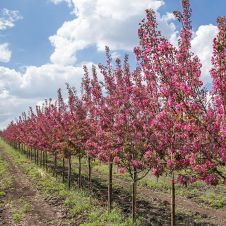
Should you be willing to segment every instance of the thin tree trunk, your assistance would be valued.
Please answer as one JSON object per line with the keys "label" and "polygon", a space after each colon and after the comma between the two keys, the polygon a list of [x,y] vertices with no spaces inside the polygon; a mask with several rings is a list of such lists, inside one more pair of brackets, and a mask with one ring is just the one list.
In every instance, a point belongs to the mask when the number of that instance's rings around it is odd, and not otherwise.
{"label": "thin tree trunk", "polygon": [[38,150],[36,150],[37,154],[36,158],[37,156],[37,162],[36,163],[38,166],[39,154]]}
{"label": "thin tree trunk", "polygon": [[40,159],[39,164],[41,167],[42,163],[42,150],[40,153]]}
{"label": "thin tree trunk", "polygon": [[44,158],[43,160],[44,155],[43,154],[43,150],[41,153],[41,164],[39,165],[43,166]]}
{"label": "thin tree trunk", "polygon": [[70,190],[71,184],[71,155],[68,159],[68,187]]}
{"label": "thin tree trunk", "polygon": [[91,162],[91,158],[88,154],[88,181],[89,185],[87,186],[89,186],[89,190],[91,190],[92,184],[91,177],[92,171]]}
{"label": "thin tree trunk", "polygon": [[65,173],[64,175],[65,167],[65,159],[63,157],[62,164],[63,162],[62,166],[63,165],[62,169],[63,167],[62,176],[62,181],[64,184],[65,180]]}
{"label": "thin tree trunk", "polygon": [[42,166],[43,162],[43,151],[41,151],[40,156],[40,166]]}
{"label": "thin tree trunk", "polygon": [[47,172],[48,168],[48,163],[47,165],[48,161],[48,155],[46,150],[45,155],[45,167]]}
{"label": "thin tree trunk", "polygon": [[36,164],[38,164],[38,150],[36,150]]}
{"label": "thin tree trunk", "polygon": [[32,147],[31,149],[31,160],[33,160],[33,155],[32,157],[33,152],[32,151]]}
{"label": "thin tree trunk", "polygon": [[78,177],[78,187],[81,188],[81,157],[79,154],[79,161],[78,174],[79,174]]}
{"label": "thin tree trunk", "polygon": [[113,164],[111,158],[108,163],[109,168],[108,179],[108,213],[110,213],[112,209],[112,178]]}
{"label": "thin tree trunk", "polygon": [[175,226],[176,221],[175,216],[175,183],[174,176],[174,172],[172,172],[172,176],[171,187],[171,226]]}
{"label": "thin tree trunk", "polygon": [[132,190],[132,220],[134,224],[136,221],[136,204],[137,188],[137,172],[135,168],[134,171],[133,175]]}
{"label": "thin tree trunk", "polygon": [[57,154],[55,151],[54,156],[54,170],[53,174],[56,178],[57,174],[56,172],[57,164]]}
{"label": "thin tree trunk", "polygon": [[45,151],[43,151],[43,160],[42,165],[44,169],[45,166]]}

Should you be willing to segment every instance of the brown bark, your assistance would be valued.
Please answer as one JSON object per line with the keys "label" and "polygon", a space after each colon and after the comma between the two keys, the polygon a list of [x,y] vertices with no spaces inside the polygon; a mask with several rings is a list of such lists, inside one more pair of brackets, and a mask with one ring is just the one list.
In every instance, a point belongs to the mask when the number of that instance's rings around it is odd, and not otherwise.
{"label": "brown bark", "polygon": [[71,156],[69,156],[68,159],[68,187],[70,190],[71,184]]}
{"label": "brown bark", "polygon": [[56,176],[57,176],[56,170],[57,168],[57,154],[55,151],[54,156],[54,171],[53,175]]}
{"label": "brown bark", "polygon": [[41,150],[40,154],[40,158],[39,165],[42,166],[42,163],[43,159],[42,161],[43,153],[42,155],[43,152]]}
{"label": "brown bark", "polygon": [[132,220],[134,224],[136,221],[136,204],[137,188],[137,172],[135,168],[134,171],[133,175],[132,190]]}
{"label": "brown bark", "polygon": [[63,157],[62,162],[62,169],[63,167],[62,176],[62,181],[64,184],[65,180],[65,173],[64,175],[65,167],[65,159]]}
{"label": "brown bark", "polygon": [[110,213],[112,209],[112,178],[113,164],[111,158],[109,161],[109,166],[108,181],[108,213]]}
{"label": "brown bark", "polygon": [[48,161],[48,155],[46,150],[45,155],[45,167],[47,171],[48,167],[48,163],[47,165]]}
{"label": "brown bark", "polygon": [[78,187],[81,188],[81,157],[79,154],[79,160],[78,173]]}
{"label": "brown bark", "polygon": [[38,164],[39,160],[39,152],[40,151],[36,150],[37,155],[36,156],[36,160],[37,160],[36,164]]}
{"label": "brown bark", "polygon": [[176,221],[175,217],[176,219],[175,214],[175,183],[174,176],[174,172],[172,172],[172,176],[171,187],[171,226],[175,226]]}
{"label": "brown bark", "polygon": [[91,162],[91,158],[92,157],[88,156],[88,177],[89,189],[90,191],[92,186],[91,175],[92,171]]}
{"label": "brown bark", "polygon": [[32,156],[33,152],[31,147],[31,160],[33,160],[33,154]]}

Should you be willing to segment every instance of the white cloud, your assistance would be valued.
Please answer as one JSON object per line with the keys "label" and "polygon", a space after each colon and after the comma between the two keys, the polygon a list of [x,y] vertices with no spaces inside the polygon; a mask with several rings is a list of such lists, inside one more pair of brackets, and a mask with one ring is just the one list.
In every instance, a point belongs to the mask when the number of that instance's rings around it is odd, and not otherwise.
{"label": "white cloud", "polygon": [[4,44],[0,44],[0,62],[6,63],[10,61],[11,56],[11,52],[8,47],[8,43],[2,43]]}
{"label": "white cloud", "polygon": [[43,97],[47,98],[51,97],[55,94],[57,89],[61,87],[64,88],[65,83],[68,82],[73,85],[78,89],[80,89],[81,79],[83,75],[83,71],[82,67],[77,67],[67,66],[63,67],[58,65],[51,64],[47,64],[40,67],[38,67],[32,66],[28,67],[23,75],[23,79],[21,85],[21,90],[23,91],[22,95],[26,97],[27,95],[31,98],[39,96],[39,97]]}
{"label": "white cloud", "polygon": [[[54,51],[50,58],[52,63],[64,65],[72,65],[76,63],[76,53],[92,45],[96,45],[98,50],[103,51],[105,46],[108,45],[113,50],[132,50],[132,48],[138,44],[137,34],[138,24],[144,16],[144,9],[151,8],[157,11],[165,2],[162,0],[142,0],[144,1],[136,0],[107,0],[73,0],[75,18],[73,20],[65,22],[58,30],[56,34],[50,37],[50,41],[54,49]],[[162,17],[157,13],[160,27],[169,38],[175,33],[175,26],[170,22],[173,18],[171,14],[167,14]]]}
{"label": "white cloud", "polygon": [[38,98],[42,99],[51,97],[55,95],[58,88],[62,87],[63,88],[66,82],[68,82],[79,90],[80,90],[81,79],[83,75],[83,71],[82,66],[72,67],[74,66],[67,66],[63,67],[58,65],[50,64],[46,64],[39,67],[33,66],[28,66],[23,73],[15,71],[14,69],[10,69],[6,67],[0,67],[0,90],[2,91],[6,90],[9,95],[14,96],[21,98],[28,98],[26,99]]}
{"label": "white cloud", "polygon": [[[121,54],[120,50],[124,50],[129,51],[138,44],[137,31],[140,20],[145,16],[143,11],[147,8],[152,8],[156,10],[159,27],[162,32],[173,44],[177,44],[177,39],[178,31],[173,23],[174,17],[169,12],[161,16],[158,12],[159,7],[164,4],[163,0],[90,0],[47,0],[57,4],[65,2],[73,7],[74,19],[70,21],[66,21],[50,39],[51,43],[55,50],[50,57],[51,63],[40,66],[26,66],[23,71],[18,71],[5,67],[0,67],[0,128],[4,127],[9,122],[30,106],[34,106],[41,103],[45,98],[55,97],[57,88],[64,88],[64,84],[67,82],[76,87],[79,92],[80,89],[81,79],[83,75],[83,70],[76,57],[78,52],[85,49],[91,45],[95,45],[99,51],[103,51],[106,44],[113,50],[114,59]],[[201,25],[194,34],[192,41],[192,46],[193,50],[200,58],[203,64],[203,80],[209,80],[210,57],[212,52],[212,38],[217,34],[217,28],[212,25]],[[0,31],[13,26],[18,14],[17,10],[11,14],[7,11],[5,11],[4,21],[0,15]],[[10,52],[7,44],[1,44],[0,49],[6,50],[4,55],[0,50],[0,61],[7,62],[10,58]]]}
{"label": "white cloud", "polygon": [[70,8],[72,5],[72,4],[71,0],[48,0],[51,2],[57,5],[58,4],[63,3],[63,2],[67,3]]}
{"label": "white cloud", "polygon": [[[6,30],[6,29],[14,27],[16,21],[22,18],[19,13],[19,11],[13,10],[9,10],[5,8],[1,10],[0,11],[0,31]],[[7,43],[0,43],[0,62],[7,63],[10,61],[11,57],[11,52],[9,49],[9,44]]]}
{"label": "white cloud", "polygon": [[209,71],[211,67],[211,58],[213,49],[212,48],[213,40],[216,36],[218,32],[218,28],[215,26],[211,24],[207,25],[201,25],[194,34],[194,36],[191,42],[192,48],[192,49],[196,55],[198,55],[202,64],[202,76],[201,78],[205,84],[210,83],[211,83],[211,79]]}
{"label": "white cloud", "polygon": [[22,17],[19,13],[19,11],[15,10],[10,10],[5,8],[0,11],[0,30],[7,30],[5,29],[14,27],[16,21],[20,19],[22,19]]}
{"label": "white cloud", "polygon": [[11,121],[16,119],[21,113],[27,109],[28,109],[28,106],[34,106],[37,101],[38,100],[33,99],[21,98],[14,96],[10,95],[7,90],[2,92],[0,92],[0,129],[4,129]]}
{"label": "white cloud", "polygon": [[0,129],[5,127],[10,121],[14,119],[20,115],[22,111],[27,111],[29,106],[34,106],[39,103],[40,104],[43,100],[56,97],[58,87],[59,88],[65,88],[65,83],[68,82],[73,86],[75,86],[79,94],[80,90],[81,79],[83,75],[83,71],[82,66],[73,67],[71,66],[67,66],[63,67],[58,65],[50,64],[46,64],[39,67],[31,66],[27,67],[24,72],[19,72],[9,68],[5,67],[0,67]]}

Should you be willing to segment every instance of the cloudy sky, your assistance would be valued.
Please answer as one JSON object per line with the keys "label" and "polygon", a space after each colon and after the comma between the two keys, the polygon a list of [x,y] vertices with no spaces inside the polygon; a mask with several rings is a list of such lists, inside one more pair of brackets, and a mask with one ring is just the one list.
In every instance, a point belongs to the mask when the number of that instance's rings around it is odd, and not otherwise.
{"label": "cloudy sky", "polygon": [[[4,128],[7,124],[30,106],[35,105],[46,98],[56,97],[56,90],[60,87],[65,87],[65,82],[69,82],[79,89],[82,75],[82,64],[104,63],[104,46],[108,45],[111,49],[114,56],[122,56],[126,53],[130,53],[133,62],[132,48],[138,44],[137,35],[138,23],[144,16],[144,9],[153,8],[157,14],[159,27],[165,36],[175,44],[180,27],[172,15],[171,11],[180,9],[180,0],[0,0],[0,129]],[[209,73],[212,39],[217,35],[216,16],[225,15],[226,0],[191,0],[193,11],[193,35],[192,46],[193,50],[200,58],[203,65],[202,78],[208,88],[211,83]]]}

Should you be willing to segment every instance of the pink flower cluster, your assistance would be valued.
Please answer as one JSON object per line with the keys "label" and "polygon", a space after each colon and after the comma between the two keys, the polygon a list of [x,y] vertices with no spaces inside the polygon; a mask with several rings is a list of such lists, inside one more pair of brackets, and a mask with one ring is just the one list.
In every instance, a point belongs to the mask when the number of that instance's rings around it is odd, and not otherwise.
{"label": "pink flower cluster", "polygon": [[134,50],[137,60],[137,67],[132,71],[130,67],[127,54],[123,60],[117,59],[113,62],[109,48],[106,46],[106,65],[99,65],[99,74],[97,68],[93,65],[91,76],[86,66],[84,66],[84,75],[82,83],[82,96],[77,96],[75,89],[67,85],[68,95],[68,103],[64,102],[60,89],[58,93],[58,99],[54,102],[50,100],[45,102],[42,107],[37,106],[34,112],[31,108],[27,114],[23,113],[16,122],[12,122],[1,135],[8,141],[26,145],[35,149],[61,153],[66,156],[77,155],[88,155],[103,162],[112,162],[118,166],[118,171],[129,173],[132,177],[135,172],[139,175],[138,179],[142,178],[149,172],[157,176],[182,170],[188,174],[178,176],[178,181],[184,184],[191,183],[199,179],[211,184],[216,184],[226,179],[222,169],[226,162],[226,148],[225,144],[226,136],[225,112],[226,100],[226,80],[225,17],[218,18],[218,24],[219,32],[213,43],[213,51],[211,75],[213,79],[213,88],[210,102],[207,101],[208,94],[200,80],[201,70],[200,60],[191,51],[191,36],[192,32],[191,19],[191,9],[188,0],[182,0],[183,12],[173,12],[182,24],[182,28],[178,42],[178,47],[173,46],[161,33],[157,28],[156,16],[153,10],[146,10],[146,18],[141,21],[138,33],[140,44]]}

